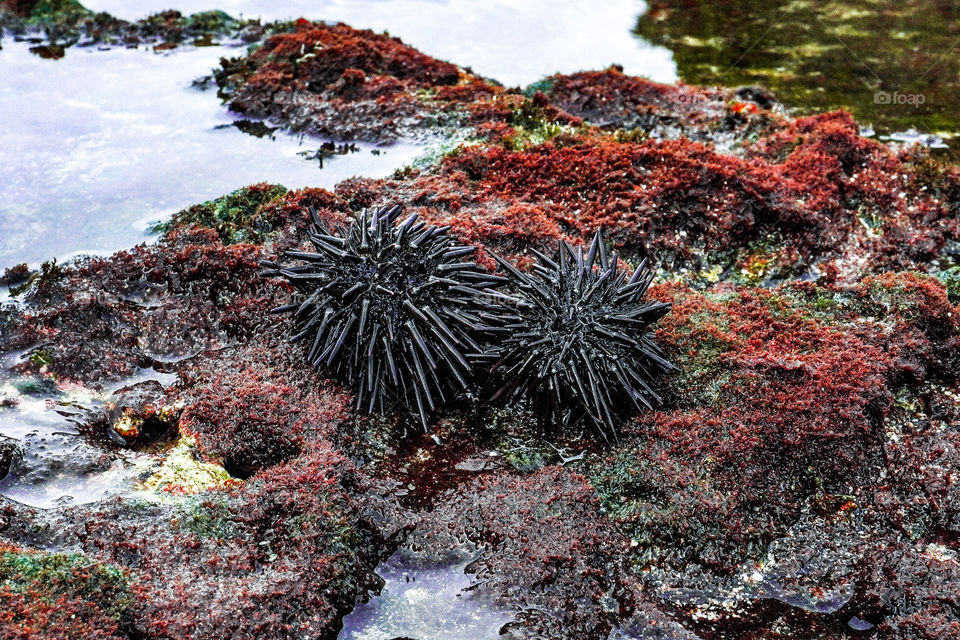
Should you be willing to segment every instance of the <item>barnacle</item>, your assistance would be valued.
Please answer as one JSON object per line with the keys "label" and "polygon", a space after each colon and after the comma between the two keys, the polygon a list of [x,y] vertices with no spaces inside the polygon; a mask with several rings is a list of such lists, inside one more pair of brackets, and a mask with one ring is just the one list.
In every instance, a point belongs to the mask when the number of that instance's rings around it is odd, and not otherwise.
{"label": "barnacle", "polygon": [[509,278],[515,291],[510,300],[505,299],[497,313],[503,324],[492,372],[501,371],[505,381],[492,398],[529,398],[543,427],[566,429],[579,422],[593,427],[607,440],[616,439],[616,425],[628,411],[648,409],[661,400],[650,384],[654,375],[674,369],[646,330],[670,310],[670,303],[642,300],[654,276],[644,261],[629,278],[616,256],[608,255],[600,231],[587,249],[576,249],[564,241],[552,258],[534,250],[538,260],[530,274],[522,272],[498,256],[494,256]]}
{"label": "barnacle", "polygon": [[474,364],[487,356],[482,346],[495,304],[495,288],[507,281],[462,259],[476,249],[459,245],[446,233],[448,228],[426,225],[413,215],[398,223],[400,205],[361,211],[342,234],[330,233],[311,209],[312,228],[308,236],[316,251],[288,251],[285,256],[298,260],[301,264],[286,265],[270,261],[261,262],[266,276],[284,276],[299,292],[292,303],[272,310],[294,314],[296,329],[291,341],[307,340],[307,361],[336,375],[354,388],[357,408],[372,413],[398,404],[417,417],[426,430],[429,413],[439,404],[468,389],[468,382]]}

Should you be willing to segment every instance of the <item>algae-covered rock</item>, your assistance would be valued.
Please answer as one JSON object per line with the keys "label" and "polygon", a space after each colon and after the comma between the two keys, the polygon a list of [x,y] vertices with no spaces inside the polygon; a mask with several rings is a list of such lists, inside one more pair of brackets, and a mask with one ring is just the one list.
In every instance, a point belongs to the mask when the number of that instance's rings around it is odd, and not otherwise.
{"label": "algae-covered rock", "polygon": [[155,225],[154,232],[164,233],[176,228],[188,228],[192,225],[215,230],[224,244],[229,245],[244,242],[262,243],[265,236],[274,230],[269,219],[263,215],[263,208],[276,201],[289,192],[282,185],[260,184],[243,188],[209,202],[193,206],[175,215],[172,221]]}
{"label": "algae-covered rock", "polygon": [[179,495],[196,493],[214,489],[221,489],[230,485],[234,481],[222,466],[202,461],[194,439],[188,436],[182,436],[176,444],[164,454],[163,461],[159,468],[142,483],[142,489],[160,495],[164,493]]}
{"label": "algae-covered rock", "polygon": [[[343,615],[381,586],[375,567],[404,543],[414,552],[440,558],[469,542],[479,554],[465,569],[477,578],[474,591],[513,616],[503,633],[510,638],[929,638],[956,635],[956,542],[960,524],[960,326],[958,279],[960,172],[920,150],[895,150],[863,137],[850,113],[836,111],[794,118],[763,88],[721,89],[660,85],[611,69],[551,77],[524,92],[505,88],[378,33],[302,20],[258,31],[266,43],[222,64],[217,81],[231,108],[330,136],[388,140],[407,134],[451,136],[446,147],[385,179],[348,179],[331,191],[257,184],[186,209],[162,226],[159,241],[105,257],[45,266],[0,312],[0,346],[9,383],[0,402],[0,421],[21,405],[61,409],[65,385],[106,386],[149,369],[172,377],[167,382],[97,393],[102,411],[77,427],[86,451],[136,453],[157,462],[137,479],[144,492],[98,503],[36,512],[0,500],[1,561],[4,633],[16,637],[186,637],[336,638]],[[663,402],[618,423],[619,443],[607,447],[573,427],[555,436],[543,432],[526,402],[492,408],[488,398],[506,382],[487,367],[470,384],[474,398],[449,397],[422,433],[389,406],[373,417],[360,417],[351,393],[304,363],[309,345],[289,342],[289,326],[269,310],[288,303],[294,287],[262,279],[260,261],[303,249],[313,213],[323,225],[341,230],[359,209],[397,203],[477,250],[477,268],[494,270],[491,250],[525,271],[560,240],[584,246],[599,228],[631,272],[646,257],[659,274],[649,295],[673,303],[655,338],[678,369],[654,384]],[[191,31],[237,28],[221,13],[188,18],[170,11],[136,27],[151,38],[183,42]]]}
{"label": "algae-covered rock", "polygon": [[89,638],[108,639],[125,637],[120,628],[128,621],[129,609],[134,599],[127,574],[115,566],[93,561],[82,555],[39,552],[3,544],[0,550],[0,632],[6,638]]}

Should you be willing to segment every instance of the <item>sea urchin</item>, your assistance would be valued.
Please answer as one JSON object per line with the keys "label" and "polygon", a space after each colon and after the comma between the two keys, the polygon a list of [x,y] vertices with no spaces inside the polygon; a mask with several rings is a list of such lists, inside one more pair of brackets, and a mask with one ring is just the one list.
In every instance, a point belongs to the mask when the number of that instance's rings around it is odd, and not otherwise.
{"label": "sea urchin", "polygon": [[531,400],[542,426],[565,429],[581,421],[596,428],[607,440],[616,438],[616,424],[630,408],[642,410],[661,400],[650,386],[653,375],[673,369],[646,330],[670,310],[670,303],[642,300],[653,276],[644,261],[628,279],[616,256],[608,255],[599,231],[588,248],[578,250],[563,241],[553,259],[535,250],[538,260],[531,275],[520,271],[499,256],[493,256],[508,275],[516,292],[512,300],[497,311],[504,323],[493,371],[502,371],[506,381],[493,397],[525,397]]}
{"label": "sea urchin", "polygon": [[357,408],[370,412],[398,403],[418,418],[426,430],[429,411],[467,388],[473,362],[484,357],[484,332],[492,329],[486,312],[494,308],[493,289],[507,281],[461,259],[475,248],[456,244],[443,228],[420,223],[414,214],[398,224],[400,205],[361,211],[342,234],[333,234],[323,226],[315,211],[311,210],[312,228],[308,236],[316,252],[288,251],[285,256],[302,261],[294,266],[262,261],[265,276],[284,276],[299,292],[293,303],[272,310],[276,312],[293,311],[297,330],[290,340],[308,340],[308,362],[333,373],[354,388]]}

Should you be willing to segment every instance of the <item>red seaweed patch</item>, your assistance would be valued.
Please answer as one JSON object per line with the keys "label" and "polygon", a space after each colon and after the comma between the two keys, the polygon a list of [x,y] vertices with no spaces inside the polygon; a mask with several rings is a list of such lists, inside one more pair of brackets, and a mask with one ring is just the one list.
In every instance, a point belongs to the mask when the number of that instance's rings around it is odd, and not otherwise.
{"label": "red seaweed patch", "polygon": [[357,596],[379,584],[372,568],[395,549],[397,537],[406,525],[391,504],[373,493],[360,497],[371,488],[342,456],[318,442],[311,452],[259,475],[236,490],[186,499],[175,509],[145,507],[135,514],[119,505],[107,505],[86,526],[82,538],[85,551],[133,572],[131,588],[138,595],[129,608],[130,624],[141,638],[185,638],[224,634],[230,637],[286,637],[303,634],[334,638],[342,616],[351,609]]}
{"label": "red seaweed patch", "polygon": [[128,610],[133,600],[128,575],[115,566],[96,562],[77,554],[52,554],[0,544],[0,635],[11,640],[25,640],[33,638],[87,638],[99,640],[109,640],[127,637],[120,629],[129,621]]}

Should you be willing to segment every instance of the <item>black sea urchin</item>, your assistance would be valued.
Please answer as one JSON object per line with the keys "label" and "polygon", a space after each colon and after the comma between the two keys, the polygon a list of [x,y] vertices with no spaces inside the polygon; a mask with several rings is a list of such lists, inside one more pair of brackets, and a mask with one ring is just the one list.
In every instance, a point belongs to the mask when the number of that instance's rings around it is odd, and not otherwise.
{"label": "black sea urchin", "polygon": [[563,242],[553,259],[535,250],[538,260],[531,274],[523,273],[498,256],[493,256],[506,272],[517,291],[512,302],[498,310],[504,323],[493,371],[502,371],[507,381],[493,397],[526,397],[531,400],[543,426],[565,429],[581,420],[597,429],[608,440],[616,437],[616,423],[630,407],[641,410],[661,400],[649,384],[654,375],[674,368],[645,330],[669,311],[670,303],[642,300],[653,276],[644,261],[628,280],[616,256],[608,256],[599,231],[586,251]]}
{"label": "black sea urchin", "polygon": [[472,362],[483,357],[483,334],[490,328],[486,311],[493,309],[493,289],[507,280],[480,270],[475,263],[461,260],[476,249],[456,244],[443,228],[419,222],[415,214],[396,225],[401,210],[400,205],[359,212],[342,235],[329,232],[311,209],[312,227],[309,237],[317,252],[288,251],[285,256],[302,261],[292,266],[266,261],[262,263],[264,276],[282,275],[296,287],[299,294],[295,301],[272,312],[293,311],[297,329],[291,340],[308,340],[308,362],[332,372],[354,388],[358,410],[382,410],[396,401],[419,418],[426,430],[428,412],[466,388]]}

